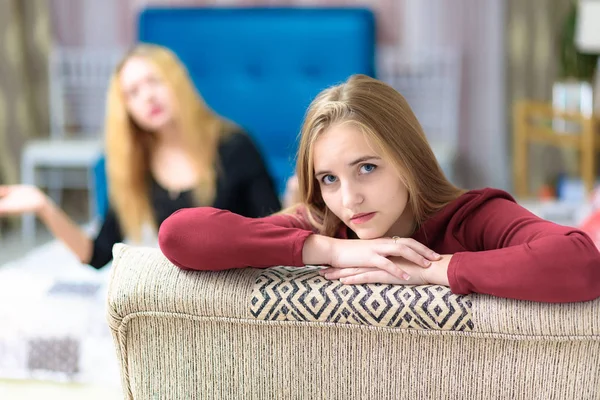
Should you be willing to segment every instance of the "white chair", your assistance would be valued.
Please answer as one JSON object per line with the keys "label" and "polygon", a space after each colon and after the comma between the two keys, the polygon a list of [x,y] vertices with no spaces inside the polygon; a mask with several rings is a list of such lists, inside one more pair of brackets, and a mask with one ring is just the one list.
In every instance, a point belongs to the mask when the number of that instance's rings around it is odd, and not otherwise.
{"label": "white chair", "polygon": [[459,51],[450,48],[413,51],[398,51],[386,60],[382,60],[380,75],[381,79],[392,86],[404,96],[410,105],[421,124],[432,148],[446,176],[453,182],[457,179],[454,169],[454,164],[458,155],[458,133],[460,106],[461,66]]}
{"label": "white chair", "polygon": [[[110,77],[123,54],[121,49],[102,50],[83,48],[56,48],[51,53],[49,61],[49,91],[50,137],[46,139],[29,141],[24,147],[21,162],[21,178],[23,183],[47,188],[52,199],[60,205],[63,188],[84,188],[90,190],[90,219],[95,215],[95,207],[92,194],[93,182],[90,175],[94,165],[102,155],[102,135],[104,120],[106,93]],[[35,215],[27,214],[22,217],[22,239],[30,244],[35,235]]]}

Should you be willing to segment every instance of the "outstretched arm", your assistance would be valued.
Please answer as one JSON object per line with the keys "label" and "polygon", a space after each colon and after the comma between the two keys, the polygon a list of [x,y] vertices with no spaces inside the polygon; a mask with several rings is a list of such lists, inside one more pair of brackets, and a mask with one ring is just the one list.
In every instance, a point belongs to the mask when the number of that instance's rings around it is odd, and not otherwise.
{"label": "outstretched arm", "polygon": [[91,257],[92,251],[92,240],[49,198],[40,190],[34,186],[22,185],[16,185],[12,186],[0,186],[0,216],[20,214],[33,211],[52,233],[55,237],[62,241],[78,258],[83,263],[88,263]]}

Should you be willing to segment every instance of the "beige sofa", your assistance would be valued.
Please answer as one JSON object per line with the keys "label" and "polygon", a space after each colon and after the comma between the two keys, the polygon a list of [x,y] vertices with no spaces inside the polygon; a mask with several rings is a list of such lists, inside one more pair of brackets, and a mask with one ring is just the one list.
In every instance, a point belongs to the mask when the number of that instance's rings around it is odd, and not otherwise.
{"label": "beige sofa", "polygon": [[600,301],[568,304],[542,304],[502,299],[480,295],[456,296],[442,286],[341,285],[339,281],[326,281],[317,274],[314,267],[299,268],[245,269],[220,272],[197,272],[180,270],[167,261],[158,250],[117,245],[109,292],[109,321],[120,360],[122,380],[126,397],[132,399],[503,399],[600,399]]}

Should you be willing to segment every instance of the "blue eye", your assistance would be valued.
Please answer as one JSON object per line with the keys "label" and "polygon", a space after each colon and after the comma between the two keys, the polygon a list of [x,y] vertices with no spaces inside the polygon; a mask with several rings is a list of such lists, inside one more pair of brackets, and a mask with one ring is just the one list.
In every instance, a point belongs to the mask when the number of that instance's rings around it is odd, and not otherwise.
{"label": "blue eye", "polygon": [[376,165],[372,164],[365,164],[360,167],[360,173],[365,174],[367,174],[373,172],[377,167]]}
{"label": "blue eye", "polygon": [[325,185],[328,185],[336,182],[337,178],[335,176],[331,175],[326,175],[322,177],[321,180]]}

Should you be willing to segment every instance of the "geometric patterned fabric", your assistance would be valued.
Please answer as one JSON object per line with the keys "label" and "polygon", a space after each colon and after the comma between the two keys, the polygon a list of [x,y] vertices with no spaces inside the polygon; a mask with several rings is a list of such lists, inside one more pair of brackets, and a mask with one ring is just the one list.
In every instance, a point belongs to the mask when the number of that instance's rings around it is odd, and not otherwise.
{"label": "geometric patterned fabric", "polygon": [[319,267],[308,266],[303,268],[291,267],[275,267],[266,269],[256,278],[250,302],[252,315],[258,320],[322,322],[397,328],[407,328],[427,330],[472,331],[474,326],[472,319],[472,305],[469,295],[454,295],[448,287],[437,285],[401,285],[379,284],[345,285],[338,280],[328,280],[318,274]]}

